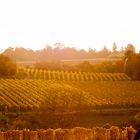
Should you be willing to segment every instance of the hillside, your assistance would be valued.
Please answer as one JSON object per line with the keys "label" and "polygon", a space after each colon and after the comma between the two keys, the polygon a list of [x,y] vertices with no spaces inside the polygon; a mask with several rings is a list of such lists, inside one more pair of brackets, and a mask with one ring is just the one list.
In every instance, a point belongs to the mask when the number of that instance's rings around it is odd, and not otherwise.
{"label": "hillside", "polygon": [[108,108],[139,108],[140,106],[140,82],[136,81],[101,81],[83,82],[65,81],[59,82],[61,81],[39,80],[30,80],[26,79],[22,80],[6,79],[1,79],[0,82],[0,96],[1,100],[0,101],[1,107],[7,106],[9,111],[28,110],[38,110],[42,105],[42,107],[54,111],[52,110],[61,111],[66,111],[83,110],[83,109],[90,110],[94,110],[100,108],[104,109]]}

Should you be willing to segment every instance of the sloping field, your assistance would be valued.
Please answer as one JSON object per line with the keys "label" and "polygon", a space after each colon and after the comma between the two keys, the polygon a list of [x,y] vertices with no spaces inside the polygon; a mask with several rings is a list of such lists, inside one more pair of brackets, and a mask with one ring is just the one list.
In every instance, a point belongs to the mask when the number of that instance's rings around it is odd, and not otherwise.
{"label": "sloping field", "polygon": [[42,109],[53,111],[66,111],[66,112],[78,110],[91,110],[99,108],[133,108],[140,107],[140,82],[136,81],[106,81],[84,82],[62,82],[58,81],[38,80],[27,80],[1,79],[0,82],[0,100],[1,110],[15,111],[20,110],[36,110],[40,108],[40,106],[44,108]]}
{"label": "sloping field", "polygon": [[103,73],[87,72],[80,72],[64,71],[50,70],[46,70],[30,69],[18,69],[17,73],[17,77],[20,79],[22,79],[21,76],[25,76],[23,77],[30,79],[35,79],[50,80],[67,81],[126,81],[131,80],[126,74],[122,73]]}

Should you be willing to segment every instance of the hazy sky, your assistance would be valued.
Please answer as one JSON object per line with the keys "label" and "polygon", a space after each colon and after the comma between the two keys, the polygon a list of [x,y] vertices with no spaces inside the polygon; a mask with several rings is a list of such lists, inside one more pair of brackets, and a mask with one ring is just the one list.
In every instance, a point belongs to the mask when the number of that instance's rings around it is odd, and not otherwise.
{"label": "hazy sky", "polygon": [[132,43],[139,51],[140,49],[140,0],[0,0],[0,50],[10,47],[21,46],[27,48],[36,49],[40,49],[44,48],[46,44],[52,45],[56,43],[60,42],[68,46],[87,49],[90,48],[96,48],[97,50],[101,49],[105,44],[110,50],[114,41],[115,41],[118,47],[126,46],[128,43]]}

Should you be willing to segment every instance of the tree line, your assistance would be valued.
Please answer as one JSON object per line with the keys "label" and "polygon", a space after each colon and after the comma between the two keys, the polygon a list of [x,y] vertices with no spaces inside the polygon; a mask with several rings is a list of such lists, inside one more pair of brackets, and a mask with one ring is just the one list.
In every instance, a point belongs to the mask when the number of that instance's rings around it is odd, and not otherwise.
{"label": "tree line", "polygon": [[6,49],[3,53],[5,55],[16,61],[43,61],[52,60],[50,61],[59,60],[63,60],[80,59],[86,59],[99,58],[116,57],[122,57],[122,56],[124,53],[125,49],[123,48],[120,49],[122,50],[117,51],[117,47],[116,43],[113,43],[112,50],[111,52],[105,45],[100,51],[96,51],[96,49],[91,49],[90,47],[88,51],[83,50],[85,49],[78,50],[75,48],[71,47],[67,47],[62,44],[58,43],[57,43],[53,46],[51,46],[47,45],[44,49],[35,51],[30,49],[26,49],[22,47],[12,48],[10,47]]}
{"label": "tree line", "polygon": [[[66,65],[59,63],[58,55],[54,53],[56,55],[52,61],[44,61],[46,60],[45,58],[50,56],[47,55],[51,55],[48,51],[39,51],[42,58],[40,61],[36,62],[34,67],[37,69],[54,70],[72,71],[95,72],[107,72],[111,73],[124,72],[130,77],[134,80],[140,80],[140,53],[136,53],[135,51],[135,47],[131,44],[128,44],[124,53],[124,57],[121,58],[123,59],[116,61],[107,61],[94,65],[87,61],[84,61],[79,64],[73,65],[68,64]],[[12,60],[13,56],[14,57],[13,53],[21,52],[21,57],[26,58],[26,53],[29,51],[33,52],[33,54],[36,54],[37,52],[30,51],[25,49],[23,48],[16,48],[15,50],[11,48],[9,48],[3,52],[4,53],[0,55],[0,77],[7,76],[15,75],[17,67],[16,62],[18,59],[15,61]],[[77,49],[69,48],[65,48],[61,49],[59,48],[59,49],[60,50],[55,52],[60,52],[66,49],[71,50],[72,49],[76,51],[75,52],[77,51],[77,55],[79,51],[76,50]],[[52,53],[56,49],[58,49],[58,48],[54,48],[54,49],[50,48],[46,48],[52,50]],[[73,59],[74,57],[70,51],[69,54]],[[82,55],[80,55],[84,58],[87,58]],[[97,54],[101,52],[96,52]],[[22,51],[20,50],[24,50],[25,52]],[[114,48],[114,52],[115,54],[115,50]],[[42,53],[44,52],[44,56]],[[89,52],[86,53],[89,54]],[[66,52],[65,56],[67,54]],[[55,60],[56,58],[57,60],[57,61]]]}

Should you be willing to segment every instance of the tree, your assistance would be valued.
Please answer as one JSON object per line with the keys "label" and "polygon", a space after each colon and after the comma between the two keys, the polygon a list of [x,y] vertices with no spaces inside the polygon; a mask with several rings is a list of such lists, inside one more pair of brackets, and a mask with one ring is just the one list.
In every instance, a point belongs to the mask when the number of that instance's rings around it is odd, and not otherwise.
{"label": "tree", "polygon": [[104,46],[99,52],[99,57],[108,57],[110,54],[110,52],[106,46],[104,44]]}
{"label": "tree", "polygon": [[87,56],[89,57],[87,58],[91,58],[95,57],[96,53],[97,53],[95,47],[94,49],[90,48],[89,48]]}
{"label": "tree", "polygon": [[127,50],[134,52],[135,54],[135,48],[132,44],[128,44],[126,48],[125,47],[125,51],[129,51]]}
{"label": "tree", "polygon": [[140,80],[140,55],[135,53],[134,50],[135,49],[131,50],[126,50],[125,54],[125,58],[124,69],[126,74],[132,78],[132,80]]}
{"label": "tree", "polygon": [[0,76],[3,76],[1,77],[6,76],[11,76],[15,74],[16,72],[16,67],[17,69],[16,65],[17,64],[13,62],[9,57],[2,55],[0,55]]}
{"label": "tree", "polygon": [[15,60],[15,53],[14,55],[15,51],[14,53],[14,48],[10,47],[6,49],[2,54],[9,57],[14,60]]}
{"label": "tree", "polygon": [[77,66],[80,71],[88,72],[92,72],[93,70],[93,68],[91,64],[87,61],[84,61],[78,65]]}
{"label": "tree", "polygon": [[115,53],[117,52],[117,46],[115,42],[114,41],[112,48],[112,52]]}

